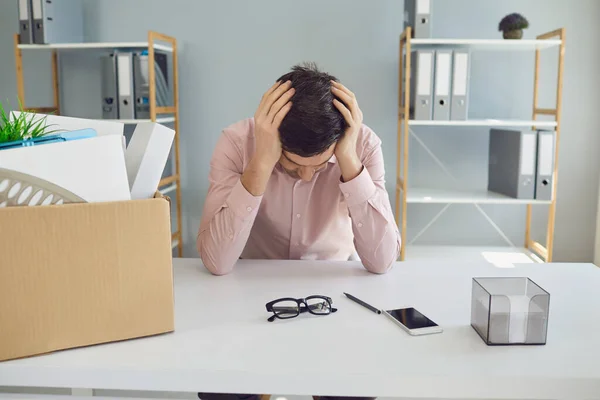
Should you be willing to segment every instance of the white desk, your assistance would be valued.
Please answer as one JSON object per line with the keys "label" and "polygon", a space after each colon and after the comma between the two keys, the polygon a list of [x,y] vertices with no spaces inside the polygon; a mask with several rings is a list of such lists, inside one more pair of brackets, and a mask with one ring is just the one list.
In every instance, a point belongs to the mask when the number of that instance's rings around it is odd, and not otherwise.
{"label": "white desk", "polygon": [[[222,277],[209,276],[197,259],[175,260],[176,333],[56,353],[49,355],[0,363],[0,386],[31,386],[166,391],[216,391],[264,393],[410,397],[415,398],[600,399],[600,270],[590,264],[532,264],[514,269],[498,269],[485,264],[462,265],[451,262],[408,262],[396,265],[390,273],[381,276],[369,274],[357,263],[338,263],[281,261],[240,262],[233,274]],[[548,343],[544,346],[487,347],[470,326],[471,277],[493,275],[529,276],[551,293]],[[343,290],[382,308],[415,306],[446,329],[443,334],[411,338],[383,316],[371,312],[343,297]],[[339,311],[329,316],[304,315],[287,321],[267,322],[266,302],[279,297],[304,297],[312,294],[330,295]]]}

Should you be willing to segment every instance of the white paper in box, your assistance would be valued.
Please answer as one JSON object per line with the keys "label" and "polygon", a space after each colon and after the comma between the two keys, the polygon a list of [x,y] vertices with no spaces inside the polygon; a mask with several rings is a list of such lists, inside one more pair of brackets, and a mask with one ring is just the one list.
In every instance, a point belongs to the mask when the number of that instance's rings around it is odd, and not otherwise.
{"label": "white paper in box", "polygon": [[132,199],[144,199],[152,197],[158,188],[159,183],[171,150],[172,143],[175,135],[175,131],[157,123],[149,122],[144,122],[137,125],[126,151],[125,157]]}
{"label": "white paper in box", "polygon": [[59,186],[88,202],[121,201],[131,199],[128,182],[121,136],[117,135],[106,135],[92,138],[47,144],[9,149],[0,151],[0,167],[34,176]]}
{"label": "white paper in box", "polygon": [[98,136],[115,135],[119,135],[121,138],[123,149],[124,151],[125,147],[124,124],[120,122],[70,117],[33,113],[23,113],[16,111],[10,111],[10,117],[12,120],[13,114],[17,117],[21,114],[26,114],[27,122],[32,120],[35,122],[45,118],[45,123],[48,127],[48,131],[57,131],[52,134],[67,131],[74,131],[84,129],[94,129]]}

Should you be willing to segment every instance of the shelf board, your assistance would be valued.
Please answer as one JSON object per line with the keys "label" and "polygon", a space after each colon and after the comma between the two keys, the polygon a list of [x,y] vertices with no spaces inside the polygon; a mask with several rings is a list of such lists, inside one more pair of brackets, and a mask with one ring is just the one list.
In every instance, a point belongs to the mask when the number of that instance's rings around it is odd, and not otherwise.
{"label": "shelf board", "polygon": [[562,43],[560,39],[549,39],[545,40],[527,39],[516,40],[494,39],[456,39],[450,38],[446,39],[438,38],[429,38],[425,39],[410,39],[411,49],[438,48],[466,48],[474,50],[504,51],[508,50],[521,51],[544,49],[558,46]]}
{"label": "shelf board", "polygon": [[[149,119],[98,119],[104,121],[119,122],[125,124],[136,124],[144,122],[153,122]],[[162,124],[167,123],[171,123],[175,121],[175,117],[164,117],[160,118],[156,118],[156,122]]]}
{"label": "shelf board", "polygon": [[478,262],[485,261],[499,268],[513,268],[515,265],[522,264],[540,263],[544,261],[526,248],[506,247],[463,246],[407,245],[406,250],[406,260],[434,260],[438,259],[448,263],[457,262]]}
{"label": "shelf board", "polygon": [[[19,44],[17,48],[24,50],[105,50],[111,50],[116,49],[120,50],[133,49],[149,49],[149,42],[94,42],[92,43],[71,43],[49,44]],[[159,44],[154,44],[154,49],[157,50],[167,52],[172,52],[173,50],[170,46]]]}
{"label": "shelf board", "polygon": [[467,191],[427,188],[409,187],[407,191],[407,203],[414,203],[441,204],[509,204],[513,205],[522,204],[550,204],[550,200],[520,199],[512,198],[498,193],[487,191]]}
{"label": "shelf board", "polygon": [[166,195],[171,192],[175,191],[177,188],[177,183],[174,183],[169,186],[163,188],[158,191],[163,195]]}
{"label": "shelf board", "polygon": [[554,127],[558,126],[556,121],[528,120],[509,120],[487,119],[475,119],[471,120],[409,120],[409,126],[461,126],[502,127],[530,127],[535,126],[541,128]]}

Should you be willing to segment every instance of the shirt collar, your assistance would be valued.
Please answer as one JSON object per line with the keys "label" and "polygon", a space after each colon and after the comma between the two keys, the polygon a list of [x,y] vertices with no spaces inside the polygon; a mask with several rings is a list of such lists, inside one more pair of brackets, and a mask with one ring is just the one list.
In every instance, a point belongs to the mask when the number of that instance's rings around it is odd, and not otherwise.
{"label": "shirt collar", "polygon": [[337,160],[335,154],[327,161],[330,163],[337,163]]}

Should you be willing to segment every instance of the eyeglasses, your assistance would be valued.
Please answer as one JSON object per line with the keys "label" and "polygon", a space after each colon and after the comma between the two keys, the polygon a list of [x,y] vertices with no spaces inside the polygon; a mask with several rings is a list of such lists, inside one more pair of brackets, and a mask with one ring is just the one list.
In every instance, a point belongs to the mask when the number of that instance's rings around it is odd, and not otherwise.
{"label": "eyeglasses", "polygon": [[337,309],[332,307],[332,299],[325,296],[314,295],[306,298],[297,299],[291,298],[281,298],[270,302],[266,304],[266,311],[275,313],[267,320],[272,323],[276,318],[283,319],[288,319],[296,317],[302,313],[308,312],[314,315],[327,315],[337,311]]}

